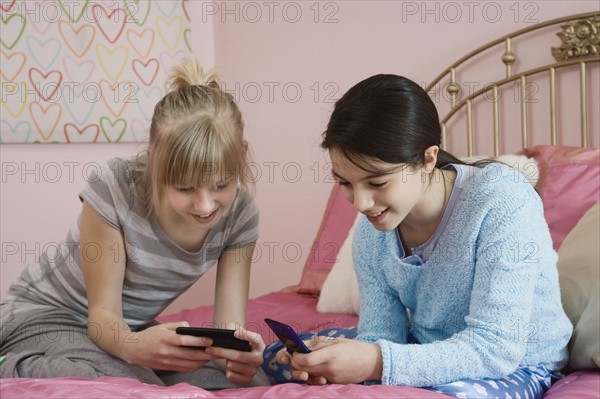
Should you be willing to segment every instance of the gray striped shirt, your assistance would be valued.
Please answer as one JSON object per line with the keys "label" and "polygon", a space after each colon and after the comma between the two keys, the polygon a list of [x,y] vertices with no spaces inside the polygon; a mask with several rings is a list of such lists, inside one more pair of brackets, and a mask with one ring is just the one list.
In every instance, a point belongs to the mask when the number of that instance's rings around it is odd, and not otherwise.
{"label": "gray striped shirt", "polygon": [[[98,246],[91,243],[82,248],[88,258],[99,260],[101,256],[126,257],[126,266],[122,293],[123,317],[133,330],[151,321],[174,300],[213,266],[223,251],[229,248],[242,247],[257,241],[259,216],[255,201],[243,187],[238,186],[236,198],[228,211],[209,232],[200,252],[191,253],[181,248],[164,233],[155,218],[146,219],[142,201],[136,196],[134,186],[135,162],[115,157],[88,179],[88,183],[80,195],[81,200],[86,202],[109,224],[122,232],[125,240],[125,255],[116,244],[109,254],[102,254]],[[29,265],[12,285],[0,307],[0,319],[2,323],[9,322],[16,314],[29,311],[39,311],[49,307],[69,310],[83,322],[87,322],[87,299],[79,256],[79,217],[58,249],[54,247],[42,255],[37,263]]]}

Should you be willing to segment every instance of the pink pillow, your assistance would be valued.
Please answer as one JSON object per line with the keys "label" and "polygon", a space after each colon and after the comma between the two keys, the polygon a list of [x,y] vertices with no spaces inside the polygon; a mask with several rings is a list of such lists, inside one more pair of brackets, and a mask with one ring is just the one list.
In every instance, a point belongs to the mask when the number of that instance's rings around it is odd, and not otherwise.
{"label": "pink pillow", "polygon": [[336,261],[337,255],[353,224],[356,218],[357,212],[353,206],[345,199],[341,186],[335,184],[330,195],[319,230],[311,247],[311,251],[304,267],[300,283],[294,288],[294,292],[302,294],[319,295],[324,281]]}
{"label": "pink pillow", "polygon": [[540,177],[536,187],[541,196],[544,206],[544,213],[549,226],[555,250],[559,248],[564,239],[585,213],[593,205],[600,200],[600,149],[542,145],[523,149],[522,154],[536,159],[540,170]]}

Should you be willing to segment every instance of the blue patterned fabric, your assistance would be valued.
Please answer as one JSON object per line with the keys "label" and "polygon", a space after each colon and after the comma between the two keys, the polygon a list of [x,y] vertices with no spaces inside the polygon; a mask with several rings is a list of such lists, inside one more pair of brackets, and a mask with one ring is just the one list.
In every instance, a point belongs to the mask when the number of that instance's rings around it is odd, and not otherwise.
{"label": "blue patterned fabric", "polygon": [[[559,379],[561,375],[549,372],[544,366],[539,365],[535,367],[522,367],[505,377],[498,379],[466,379],[445,384],[436,385],[425,389],[455,397],[460,399],[485,398],[518,399],[541,399],[545,391],[549,389],[554,380]],[[279,341],[275,341],[267,346],[264,352],[264,360],[262,368],[272,384],[293,382],[303,383],[292,378],[289,365],[282,365],[276,362],[276,354],[285,346]],[[299,333],[300,339],[309,340],[315,336],[325,336],[335,338],[355,338],[357,334],[356,326],[348,328],[326,329],[316,334],[312,333]]]}
{"label": "blue patterned fabric", "polygon": [[554,379],[560,378],[559,376],[551,373],[543,366],[540,365],[536,367],[521,367],[508,376],[498,379],[483,379],[479,380],[469,379],[462,380],[425,389],[456,397],[460,399],[485,398],[520,399],[541,399],[545,391],[549,389]]}
{"label": "blue patterned fabric", "polygon": [[[283,343],[278,340],[266,346],[263,356],[264,360],[262,367],[266,374],[272,384],[291,382],[301,383],[301,381],[294,380],[291,375],[290,366],[279,364],[276,360],[276,354],[284,347]],[[297,334],[303,340],[309,340],[316,336],[324,336],[338,338],[352,338],[356,337],[357,333],[356,327],[352,327],[348,328],[335,328],[323,330],[315,334],[310,332]]]}

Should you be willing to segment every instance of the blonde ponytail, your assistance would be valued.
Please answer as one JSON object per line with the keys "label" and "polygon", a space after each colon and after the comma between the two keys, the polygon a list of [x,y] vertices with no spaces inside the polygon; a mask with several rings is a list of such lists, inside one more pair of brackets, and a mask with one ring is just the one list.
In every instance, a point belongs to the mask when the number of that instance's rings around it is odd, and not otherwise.
{"label": "blonde ponytail", "polygon": [[190,57],[184,59],[179,65],[173,68],[170,80],[169,92],[179,90],[187,86],[194,85],[207,86],[215,88],[219,88],[219,81],[217,73],[212,69],[204,72],[204,70],[196,58]]}

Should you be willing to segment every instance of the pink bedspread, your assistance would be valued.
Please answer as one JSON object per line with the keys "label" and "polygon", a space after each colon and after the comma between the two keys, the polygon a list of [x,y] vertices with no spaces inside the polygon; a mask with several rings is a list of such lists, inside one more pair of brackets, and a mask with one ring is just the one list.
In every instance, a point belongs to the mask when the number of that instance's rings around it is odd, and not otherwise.
{"label": "pink bedspread", "polygon": [[[55,398],[67,399],[74,398],[282,398],[424,398],[431,399],[450,397],[423,389],[405,387],[349,385],[308,386],[301,384],[290,383],[267,387],[261,387],[208,391],[183,383],[168,387],[144,384],[134,379],[110,377],[103,377],[95,379],[73,378],[31,379],[0,379],[0,399]],[[317,298],[284,292],[276,292],[249,301],[247,328],[261,333],[267,344],[276,339],[262,322],[266,316],[289,324],[299,331],[319,330],[326,328],[355,326],[358,318],[352,315],[322,314],[315,312]],[[573,373],[555,384],[546,395],[546,399],[600,398],[600,371],[595,371]],[[184,320],[195,326],[201,326],[212,319],[212,307],[207,306],[161,317],[161,322]]]}
{"label": "pink bedspread", "polygon": [[[266,345],[277,339],[264,322],[264,318],[270,318],[291,325],[297,332],[316,331],[331,328],[356,326],[358,318],[354,315],[326,313],[320,313],[316,311],[317,298],[310,296],[281,291],[272,293],[250,300],[248,305],[246,329],[261,333]],[[188,321],[191,326],[206,326],[212,319],[212,305],[189,310],[184,310],[176,314],[159,317],[160,322]]]}
{"label": "pink bedspread", "polygon": [[448,396],[420,389],[384,386],[332,385],[322,387],[308,386],[293,383],[277,385],[270,387],[259,387],[223,390],[219,391],[208,391],[183,383],[168,387],[162,387],[145,384],[132,379],[109,377],[102,377],[92,381],[78,378],[40,379],[1,379],[0,392],[2,398],[36,399],[41,398],[73,399],[88,398],[92,399],[99,398],[246,398],[398,398],[448,398]]}
{"label": "pink bedspread", "polygon": [[[308,386],[290,383],[267,387],[261,387],[208,391],[183,383],[168,388],[145,384],[133,379],[109,377],[104,377],[93,380],[77,378],[33,379],[0,379],[0,395],[3,399],[54,398],[66,399],[77,398],[201,398],[409,398],[426,398],[436,399],[449,397],[422,389],[403,387],[348,385]],[[545,394],[545,399],[591,399],[600,397],[600,371],[579,371],[568,376],[557,383]]]}
{"label": "pink bedspread", "polygon": [[596,399],[600,398],[600,370],[591,370],[587,371],[578,371],[571,374],[554,384],[549,391],[545,394],[544,399]]}

